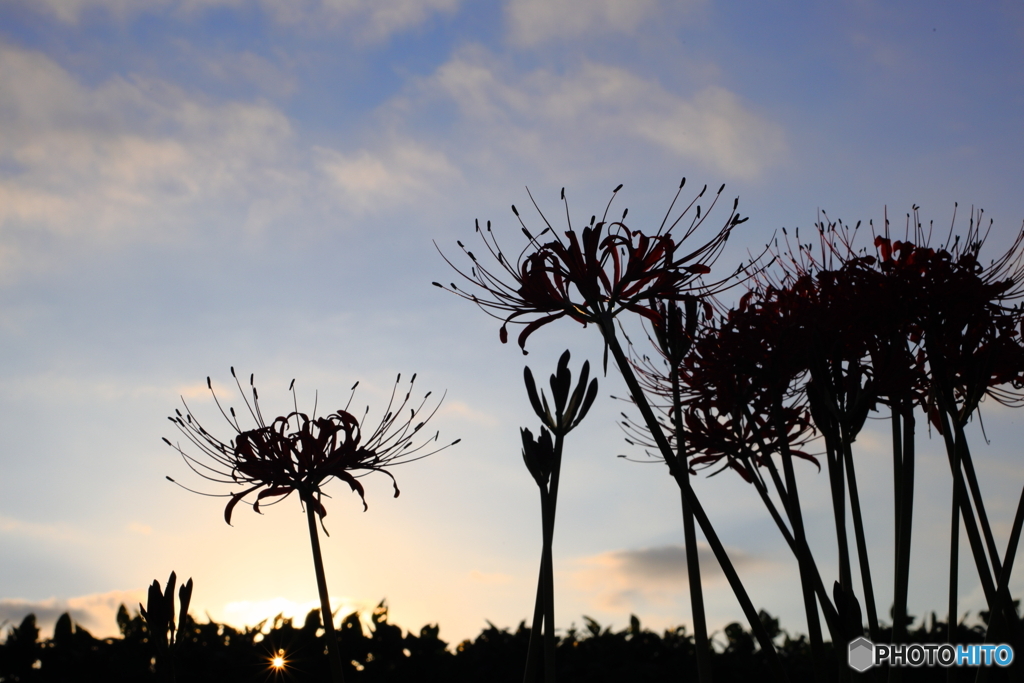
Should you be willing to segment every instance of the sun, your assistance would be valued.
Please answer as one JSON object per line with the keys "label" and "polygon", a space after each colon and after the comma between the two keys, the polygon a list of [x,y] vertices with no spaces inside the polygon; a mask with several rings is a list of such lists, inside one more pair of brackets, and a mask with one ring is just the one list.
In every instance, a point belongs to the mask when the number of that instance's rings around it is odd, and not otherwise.
{"label": "sun", "polygon": [[270,667],[277,671],[282,671],[288,663],[285,657],[285,652],[283,649],[279,649],[275,655],[270,658]]}

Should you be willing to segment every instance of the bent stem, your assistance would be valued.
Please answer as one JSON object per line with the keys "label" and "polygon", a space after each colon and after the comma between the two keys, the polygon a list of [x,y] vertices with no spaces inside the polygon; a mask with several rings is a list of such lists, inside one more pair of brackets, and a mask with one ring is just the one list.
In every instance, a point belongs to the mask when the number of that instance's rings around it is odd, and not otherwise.
{"label": "bent stem", "polygon": [[322,557],[315,517],[314,502],[311,495],[307,494],[302,497],[307,517],[318,589],[321,606],[321,613],[327,645],[333,683],[344,683],[344,677],[341,658],[336,634],[333,623],[333,616],[330,606]]}
{"label": "bent stem", "polygon": [[[997,591],[1006,601],[1011,599],[1007,591],[1007,585],[1011,574],[1024,520],[1024,489],[1022,489],[1009,540],[1000,573]],[[989,624],[986,633],[985,643],[995,643],[1000,641],[1007,630],[1006,616],[1001,612],[991,611]],[[975,683],[984,683],[989,677],[988,667],[980,667]]]}
{"label": "bent stem", "polygon": [[698,498],[689,483],[687,470],[677,462],[675,454],[661,428],[618,340],[611,315],[606,313],[600,317],[600,330],[607,346],[611,351],[633,399],[639,410],[678,486],[692,509],[694,516],[742,608],[749,624],[777,680],[789,681],[776,649],[748,595],[731,561]]}
{"label": "bent stem", "polygon": [[[764,458],[764,465],[769,473],[793,530],[792,534],[778,511],[768,492],[766,483],[749,458],[743,458],[747,474],[798,562],[802,591],[814,665],[814,676],[816,683],[828,680],[827,668],[818,609],[818,600],[834,642],[839,642],[841,632],[837,613],[825,591],[812,554],[806,540],[793,464],[793,456],[787,440],[780,437],[778,452],[782,458],[786,482],[784,483],[771,457]],[[772,422],[777,433],[783,436],[786,432],[781,415],[782,403],[778,395],[772,403]],[[769,449],[761,436],[757,436],[757,445],[762,453],[768,453]],[[753,419],[745,408],[742,412],[742,418],[750,423]]]}
{"label": "bent stem", "polygon": [[[784,489],[779,481],[773,462],[769,463],[781,497],[784,490],[786,495],[782,500],[793,529],[795,539],[794,552],[797,556],[802,590],[814,664],[815,680],[820,682],[828,679],[824,659],[824,647],[812,575],[817,579],[817,583],[821,584],[806,538],[798,492],[793,465],[793,457],[785,436],[783,422],[781,418],[781,402],[776,400],[773,406],[773,418],[776,430],[780,437],[781,453],[786,483]],[[827,614],[828,600],[823,596],[822,606]]]}
{"label": "bent stem", "polygon": [[[799,562],[805,562],[808,569],[808,576],[813,593],[819,603],[834,642],[838,642],[841,632],[838,614],[825,588],[805,536],[802,540],[795,537],[787,527],[770,496],[766,485],[756,469],[747,461],[746,466],[750,479],[791,551]],[[774,464],[769,458],[765,460],[766,465],[781,501],[788,516],[792,505],[800,505],[797,496],[791,500]],[[795,492],[795,481],[793,487]]]}

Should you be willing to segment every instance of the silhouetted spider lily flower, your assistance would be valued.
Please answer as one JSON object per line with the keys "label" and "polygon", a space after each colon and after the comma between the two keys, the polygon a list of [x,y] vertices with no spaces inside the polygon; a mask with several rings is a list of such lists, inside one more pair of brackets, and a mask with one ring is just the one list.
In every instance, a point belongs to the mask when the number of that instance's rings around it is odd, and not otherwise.
{"label": "silhouetted spider lily flower", "polygon": [[321,519],[326,515],[321,487],[333,478],[343,480],[359,495],[366,510],[365,491],[358,478],[376,470],[392,478],[396,498],[400,493],[394,477],[386,468],[424,458],[459,442],[423,452],[438,439],[439,433],[417,445],[412,442],[440,406],[440,402],[424,417],[424,410],[430,391],[415,408],[407,408],[416,376],[412,378],[404,398],[396,404],[399,376],[382,420],[370,433],[364,426],[368,410],[360,420],[347,410],[352,398],[344,408],[325,416],[308,415],[298,411],[292,380],[291,388],[296,410],[267,422],[260,408],[258,393],[250,376],[251,401],[246,397],[232,367],[232,374],[256,427],[244,430],[233,407],[225,413],[207,377],[208,387],[218,407],[237,435],[229,441],[223,441],[205,429],[186,403],[184,415],[179,409],[170,419],[199,450],[202,456],[191,455],[165,438],[165,442],[177,450],[195,473],[210,481],[243,486],[243,490],[227,495],[230,499],[225,509],[225,520],[230,524],[233,508],[248,495],[259,491],[251,506],[258,513],[265,499],[281,499],[297,491],[304,504],[311,504]]}
{"label": "silhouetted spider lily flower", "polygon": [[[348,411],[352,396],[344,407],[324,417],[317,417],[315,404],[312,415],[299,412],[293,379],[291,387],[294,411],[269,421],[264,418],[253,379],[250,374],[251,401],[247,397],[232,367],[231,372],[256,427],[244,430],[234,408],[224,411],[207,377],[207,385],[221,414],[237,435],[226,442],[214,436],[202,426],[183,399],[185,411],[169,418],[202,455],[192,456],[165,438],[164,442],[176,449],[193,472],[210,481],[243,487],[241,491],[225,494],[230,499],[225,509],[225,521],[230,524],[233,508],[248,495],[259,491],[251,506],[259,513],[261,501],[269,499],[279,502],[294,492],[298,493],[306,513],[333,683],[344,683],[343,665],[335,633],[317,527],[317,516],[322,527],[326,511],[322,502],[322,487],[334,477],[346,482],[360,497],[367,510],[363,487],[358,478],[376,470],[391,477],[396,497],[400,494],[394,477],[386,468],[424,458],[459,442],[428,450],[438,440],[438,433],[417,445],[413,443],[422,428],[437,412],[440,402],[424,416],[429,391],[415,408],[408,407],[416,374],[411,378],[405,397],[396,403],[399,375],[381,422],[370,432],[364,426],[369,407],[359,420]],[[358,382],[352,388],[353,396]]]}
{"label": "silhouetted spider lily flower", "polygon": [[[689,472],[719,464],[735,470],[748,482],[752,481],[750,465],[760,466],[780,451],[784,440],[791,454],[817,464],[816,458],[800,449],[814,436],[805,407],[797,398],[794,382],[804,370],[800,361],[804,351],[799,335],[779,307],[763,300],[747,297],[719,323],[708,323],[696,334],[696,302],[690,306],[688,331],[682,329],[682,311],[676,311],[678,341],[670,343],[664,331],[655,343],[665,360],[665,369],[658,368],[646,356],[632,363],[648,394],[662,398],[660,423],[674,448],[685,445]],[[628,419],[623,424],[630,444],[653,448],[649,428]],[[673,413],[678,409],[683,415],[678,424]],[[648,455],[659,458],[660,454],[648,451]],[[677,408],[674,393],[679,392]]]}
{"label": "silhouetted spider lily flower", "polygon": [[[724,188],[723,184],[704,213],[696,202],[705,194],[706,188],[669,224],[670,216],[684,184],[684,179],[659,229],[653,235],[628,228],[624,222],[628,209],[619,221],[607,222],[608,209],[621,186],[616,187],[600,221],[595,217],[578,233],[569,221],[564,240],[559,237],[534,201],[534,205],[547,227],[536,236],[525,226],[516,207],[512,208],[529,242],[513,264],[500,249],[488,223],[485,232],[476,225],[486,247],[512,281],[483,267],[473,253],[457,242],[473,263],[468,274],[443,257],[464,278],[486,292],[480,296],[460,289],[452,282],[450,288],[434,281],[434,285],[474,302],[487,313],[503,321],[499,339],[507,343],[509,323],[525,324],[517,340],[524,353],[527,339],[536,329],[565,316],[583,324],[609,320],[626,309],[658,323],[659,314],[647,301],[653,299],[681,299],[691,296],[692,290],[711,291],[733,280],[732,276],[718,283],[705,284],[698,281],[721,251],[733,228],[746,220],[737,214],[738,199],[725,223],[711,239],[694,250],[679,254],[679,246],[702,224]],[[679,240],[673,232],[694,205],[696,212]],[[539,239],[550,231],[554,239],[543,243]],[[569,214],[563,187],[561,197]]]}

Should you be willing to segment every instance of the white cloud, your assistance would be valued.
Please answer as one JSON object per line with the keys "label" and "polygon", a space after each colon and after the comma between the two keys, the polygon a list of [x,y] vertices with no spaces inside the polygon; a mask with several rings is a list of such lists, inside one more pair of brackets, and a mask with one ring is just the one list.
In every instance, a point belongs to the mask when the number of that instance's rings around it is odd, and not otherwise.
{"label": "white cloud", "polygon": [[298,87],[296,78],[290,69],[293,65],[283,53],[273,54],[273,60],[250,51],[219,53],[212,54],[196,46],[181,40],[177,45],[183,54],[195,60],[211,78],[228,85],[243,83],[250,85],[270,97],[283,98],[292,95]]}
{"label": "white cloud", "polygon": [[38,0],[35,6],[50,13],[60,21],[71,24],[77,23],[84,12],[95,7],[100,7],[117,16],[124,16],[134,6],[135,11],[140,11],[144,6],[165,5],[168,0],[152,0],[148,3],[134,2],[130,0]]}
{"label": "white cloud", "polygon": [[332,13],[336,13],[336,21],[354,18],[362,24],[360,34],[364,41],[378,41],[422,23],[438,12],[453,13],[458,7],[460,0],[323,0],[323,12],[330,17]]}
{"label": "white cloud", "polygon": [[39,0],[37,5],[62,22],[76,25],[88,11],[99,10],[107,13],[121,21],[147,12],[169,10],[186,19],[211,8],[240,8],[246,5],[258,5],[279,24],[342,30],[356,37],[359,42],[376,42],[421,24],[437,13],[451,13],[457,10],[460,0]]}
{"label": "white cloud", "polygon": [[270,105],[234,102],[214,103],[165,82],[151,79],[114,77],[95,87],[85,86],[48,57],[40,53],[0,44],[0,169],[0,243],[13,256],[12,233],[42,231],[64,236],[77,235],[174,239],[186,228],[185,212],[200,206],[219,211],[227,201],[245,202],[249,196],[283,196],[292,189],[277,169],[290,163],[292,129],[286,116]]}
{"label": "white cloud", "polygon": [[[686,594],[688,582],[685,547],[681,545],[669,545],[641,549],[612,551],[578,560],[570,574],[570,583],[573,589],[590,594],[595,607],[609,612],[642,611],[647,607],[671,605]],[[698,542],[698,554],[703,585],[716,585],[725,579],[715,556],[706,544]],[[749,570],[758,568],[764,563],[741,551],[731,548],[727,550],[735,568]]]}
{"label": "white cloud", "polygon": [[488,413],[474,409],[464,402],[455,400],[450,400],[446,399],[437,412],[439,416],[443,416],[459,418],[485,427],[492,428],[499,426],[500,422],[496,417]]}
{"label": "white cloud", "polygon": [[119,635],[115,616],[121,604],[125,605],[131,615],[137,612],[139,604],[146,599],[146,592],[142,590],[130,590],[93,594],[65,599],[51,598],[43,600],[0,599],[0,624],[7,622],[9,626],[16,626],[30,613],[36,615],[36,622],[41,631],[41,638],[50,637],[55,622],[63,613],[68,613],[74,622],[89,630],[93,635],[100,638]]}
{"label": "white cloud", "polygon": [[24,521],[19,519],[4,516],[0,516],[0,535],[7,535],[59,543],[64,544],[72,543],[77,544],[85,544],[88,542],[82,536],[81,530],[75,529],[65,523],[53,524]]}
{"label": "white cloud", "polygon": [[460,173],[442,152],[410,140],[398,140],[378,150],[361,150],[348,154],[325,148],[317,148],[320,170],[333,183],[335,191],[340,193],[336,201],[351,212],[358,214],[370,213],[399,204],[410,204],[441,191],[442,186],[459,178]]}
{"label": "white cloud", "polygon": [[[561,41],[611,33],[634,34],[640,26],[660,14],[662,9],[658,0],[510,0],[506,6],[506,15],[512,42],[519,45],[528,46],[551,40]],[[697,5],[703,4],[703,0],[687,0],[674,3],[672,9],[676,11],[686,11]]]}
{"label": "white cloud", "polygon": [[751,179],[782,160],[787,148],[781,127],[749,109],[738,96],[723,87],[709,86],[687,97],[667,90],[659,83],[624,68],[589,62],[563,74],[543,68],[522,75],[502,66],[481,47],[462,50],[422,85],[428,96],[454,102],[467,122],[477,126],[475,154],[496,157],[515,156],[524,159],[549,159],[560,151],[579,163],[585,158],[605,158],[621,145],[640,142],[661,153],[701,162],[727,176]]}

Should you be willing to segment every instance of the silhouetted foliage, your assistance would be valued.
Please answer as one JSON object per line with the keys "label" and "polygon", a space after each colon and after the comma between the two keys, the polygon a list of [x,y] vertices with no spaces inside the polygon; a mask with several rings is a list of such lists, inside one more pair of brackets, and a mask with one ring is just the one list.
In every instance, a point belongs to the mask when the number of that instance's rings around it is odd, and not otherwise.
{"label": "silhouetted foliage", "polygon": [[[348,680],[364,683],[520,683],[530,632],[524,620],[514,632],[491,624],[474,639],[451,647],[441,639],[438,625],[425,625],[416,636],[389,622],[387,604],[383,601],[372,611],[368,633],[356,613],[346,616],[338,632]],[[302,683],[327,680],[329,669],[319,610],[312,610],[299,628],[283,615],[243,630],[211,621],[199,624],[188,615],[179,626],[182,636],[177,668],[179,679],[201,683],[264,683],[271,680]],[[116,617],[122,638],[96,639],[64,613],[58,620],[53,638],[40,641],[34,615],[28,615],[19,626],[9,628],[0,650],[0,683],[103,682],[148,682],[159,681],[146,621],[121,606]],[[572,683],[659,683],[663,681],[696,680],[697,670],[693,636],[682,626],[659,634],[643,628],[639,619],[632,615],[629,626],[619,632],[584,616],[584,629],[570,628],[558,641],[558,679]],[[764,656],[750,632],[738,623],[731,623],[713,637],[712,665],[716,682],[760,680],[770,675]],[[791,637],[770,614],[760,611],[761,622],[772,637],[791,681],[812,681],[810,646],[805,636]],[[911,643],[941,643],[947,640],[947,626],[932,614],[908,634]],[[947,670],[939,667],[903,668],[904,681],[945,681]],[[959,623],[956,638],[961,643],[984,643],[985,628]],[[955,668],[956,681],[973,681],[977,668]],[[1009,680],[1009,670],[993,669],[989,681]],[[285,668],[276,671],[269,662],[279,652],[286,660]],[[830,643],[826,643],[828,658],[835,660]],[[885,626],[880,635],[887,640],[891,630]]]}

